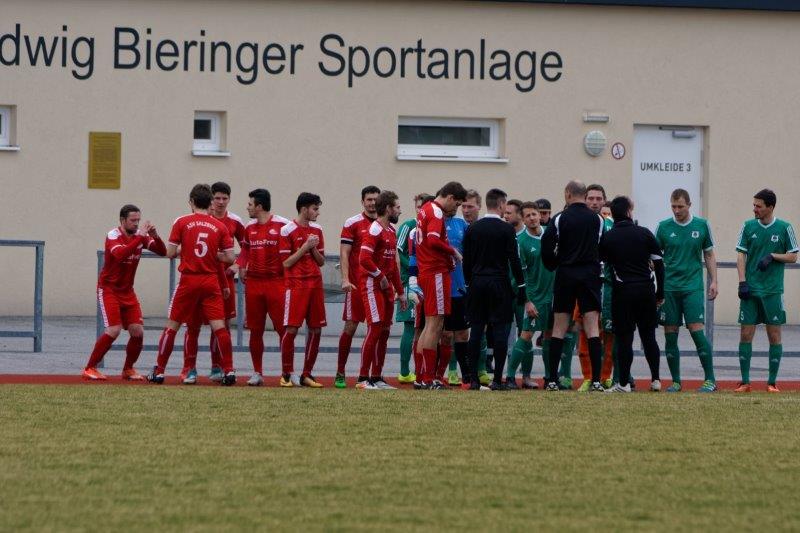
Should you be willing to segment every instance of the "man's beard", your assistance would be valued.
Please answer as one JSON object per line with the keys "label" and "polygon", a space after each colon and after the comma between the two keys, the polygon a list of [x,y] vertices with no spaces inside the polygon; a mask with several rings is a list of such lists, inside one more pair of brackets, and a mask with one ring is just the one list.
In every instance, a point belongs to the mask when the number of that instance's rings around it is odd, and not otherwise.
{"label": "man's beard", "polygon": [[393,216],[389,216],[389,222],[394,224],[398,223],[399,219],[399,216],[397,215],[391,215]]}

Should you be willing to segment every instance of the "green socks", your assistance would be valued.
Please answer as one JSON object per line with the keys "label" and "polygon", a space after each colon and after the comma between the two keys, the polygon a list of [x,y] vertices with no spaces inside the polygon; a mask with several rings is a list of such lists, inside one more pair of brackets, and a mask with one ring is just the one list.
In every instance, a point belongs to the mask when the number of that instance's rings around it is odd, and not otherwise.
{"label": "green socks", "polygon": [[705,334],[704,329],[690,333],[696,348],[697,353],[704,371],[704,380],[715,382],[715,378],[713,366],[713,350]]}
{"label": "green socks", "polygon": [[[665,333],[665,348],[666,358],[673,382],[679,384],[681,383],[680,370],[680,353],[678,345],[678,332],[671,332],[669,333]],[[694,339],[694,332],[692,336]],[[701,356],[701,363],[703,360]]]}
{"label": "green socks", "polygon": [[775,385],[782,355],[782,344],[769,345],[769,364],[768,385]]}
{"label": "green socks", "polygon": [[521,363],[523,377],[530,377],[533,363],[533,345],[531,341],[526,341],[520,337],[515,342],[507,372],[507,377],[512,378],[516,377],[516,371]]}
{"label": "green socks", "polygon": [[750,382],[750,363],[752,355],[752,343],[739,343],[739,361],[742,378],[742,383],[749,384]]}
{"label": "green socks", "polygon": [[517,368],[519,367],[522,356],[520,349],[518,348],[520,340],[518,337],[513,347],[511,355],[509,359],[506,371],[506,375],[508,379],[515,379],[516,375]]}
{"label": "green socks", "polygon": [[576,334],[570,331],[564,336],[564,345],[562,353],[560,365],[561,371],[561,376],[570,379],[572,378],[571,371],[573,354],[575,346]]}
{"label": "green socks", "polygon": [[453,372],[457,371],[458,367],[457,359],[455,354],[455,350],[453,350],[451,354],[451,357],[449,362],[448,369],[449,372]]}
{"label": "green socks", "polygon": [[403,330],[400,342],[400,371],[401,375],[405,376],[409,375],[410,371],[409,365],[412,353],[412,349],[414,333],[414,322],[403,322]]}

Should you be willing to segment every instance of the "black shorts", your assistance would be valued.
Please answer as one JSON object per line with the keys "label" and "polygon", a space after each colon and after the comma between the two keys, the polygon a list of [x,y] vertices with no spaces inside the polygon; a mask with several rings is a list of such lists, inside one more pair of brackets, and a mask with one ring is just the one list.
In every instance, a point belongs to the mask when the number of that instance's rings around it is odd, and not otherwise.
{"label": "black shorts", "polygon": [[553,308],[553,313],[567,313],[572,316],[577,301],[581,314],[601,310],[601,299],[602,281],[600,274],[600,267],[599,263],[595,265],[591,264],[583,265],[559,267],[556,272],[554,283]]}
{"label": "black shorts", "polygon": [[458,331],[470,329],[470,325],[466,315],[467,311],[466,306],[466,298],[462,296],[457,296],[451,297],[451,310],[450,314],[446,315],[444,319],[444,331]]}
{"label": "black shorts", "polygon": [[471,323],[486,324],[499,323],[504,324],[513,322],[513,296],[510,282],[508,278],[496,278],[474,277],[470,286],[467,297],[467,315]]}
{"label": "black shorts", "polygon": [[615,334],[632,333],[637,327],[640,331],[657,328],[658,316],[656,302],[655,289],[652,283],[621,284],[615,282],[612,294],[612,316],[613,330]]}

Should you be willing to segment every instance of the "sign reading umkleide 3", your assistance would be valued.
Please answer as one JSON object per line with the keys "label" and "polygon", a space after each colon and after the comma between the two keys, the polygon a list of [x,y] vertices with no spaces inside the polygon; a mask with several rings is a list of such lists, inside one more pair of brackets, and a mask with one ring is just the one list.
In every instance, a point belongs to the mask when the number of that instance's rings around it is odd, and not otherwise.
{"label": "sign reading umkleide 3", "polygon": [[103,189],[119,189],[121,180],[121,132],[89,132],[88,188]]}

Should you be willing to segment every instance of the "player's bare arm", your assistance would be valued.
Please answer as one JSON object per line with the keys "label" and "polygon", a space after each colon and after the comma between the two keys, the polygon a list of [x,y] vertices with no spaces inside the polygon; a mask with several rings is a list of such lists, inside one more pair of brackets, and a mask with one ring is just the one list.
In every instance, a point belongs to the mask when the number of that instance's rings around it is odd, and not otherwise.
{"label": "player's bare arm", "polygon": [[349,256],[352,249],[352,244],[340,243],[340,266],[342,278],[342,290],[346,292],[352,291],[356,288],[349,280]]}
{"label": "player's bare arm", "polygon": [[717,264],[714,250],[712,249],[704,252],[704,258],[709,281],[709,284],[707,296],[709,300],[713,300],[718,296],[717,273]]}

